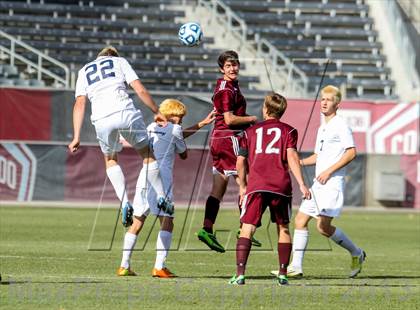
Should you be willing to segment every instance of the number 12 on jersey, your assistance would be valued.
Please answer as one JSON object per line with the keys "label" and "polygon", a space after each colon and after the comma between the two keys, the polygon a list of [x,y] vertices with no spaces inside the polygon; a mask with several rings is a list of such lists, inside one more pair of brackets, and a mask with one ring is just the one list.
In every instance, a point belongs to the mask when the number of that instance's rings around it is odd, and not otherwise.
{"label": "number 12 on jersey", "polygon": [[[256,130],[257,137],[256,142],[256,146],[255,153],[257,154],[261,153],[270,154],[280,154],[280,149],[274,146],[280,139],[281,135],[281,131],[278,127],[268,128],[265,133],[263,129],[265,128],[261,127],[257,129]],[[267,145],[263,151],[263,141],[264,135],[267,136],[274,136],[271,140]]]}

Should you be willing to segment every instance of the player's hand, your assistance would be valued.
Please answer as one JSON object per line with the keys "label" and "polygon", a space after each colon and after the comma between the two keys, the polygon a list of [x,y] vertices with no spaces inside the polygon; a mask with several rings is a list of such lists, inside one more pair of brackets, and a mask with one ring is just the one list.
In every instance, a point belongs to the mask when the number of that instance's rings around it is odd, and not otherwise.
{"label": "player's hand", "polygon": [[154,121],[159,125],[163,127],[165,127],[166,126],[168,121],[167,120],[165,116],[159,112],[157,112],[154,116]]}
{"label": "player's hand", "polygon": [[77,151],[80,145],[80,140],[78,139],[73,139],[73,141],[68,145],[69,151],[73,153]]}
{"label": "player's hand", "polygon": [[200,120],[199,126],[200,128],[205,126],[211,123],[215,120],[216,115],[216,111],[215,109],[209,113],[201,122]]}
{"label": "player's hand", "polygon": [[259,119],[255,116],[251,116],[252,119],[251,124],[253,124],[257,122],[258,120]]}
{"label": "player's hand", "polygon": [[305,184],[301,184],[303,185],[300,185],[300,190],[302,194],[302,199],[309,199],[307,200],[311,199],[311,193],[308,188],[307,188]]}
{"label": "player's hand", "polygon": [[328,172],[328,171],[324,171],[316,177],[316,179],[319,183],[323,185],[327,183],[327,182],[330,178],[331,177],[331,173]]}

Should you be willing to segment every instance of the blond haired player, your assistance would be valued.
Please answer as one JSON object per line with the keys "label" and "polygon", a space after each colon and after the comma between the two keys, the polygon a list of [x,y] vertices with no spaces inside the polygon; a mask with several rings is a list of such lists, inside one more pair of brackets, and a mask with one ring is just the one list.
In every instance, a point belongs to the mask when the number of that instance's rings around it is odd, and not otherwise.
{"label": "blond haired player", "polygon": [[[96,59],[86,64],[78,73],[75,95],[76,99],[74,105],[73,116],[74,138],[68,146],[71,152],[76,152],[80,145],[80,136],[87,100],[91,101],[91,120],[96,132],[100,147],[104,155],[107,176],[110,180],[121,203],[122,209],[122,224],[127,227],[131,225],[133,209],[128,199],[126,186],[125,177],[118,163],[117,153],[122,150],[122,145],[119,141],[120,134],[132,145],[143,159],[143,166],[138,179],[139,183],[142,175],[147,173],[148,180],[159,195],[159,207],[169,212],[173,209],[172,203],[165,197],[157,163],[153,154],[149,147],[147,134],[141,111],[135,108],[132,100],[127,92],[125,83],[131,86],[139,98],[155,115],[159,119],[165,119],[159,113],[158,108],[147,90],[140,81],[137,75],[126,59],[122,58],[114,47],[108,46],[100,51]],[[136,191],[135,196],[142,194]],[[142,185],[137,184],[137,188]]]}
{"label": "blond haired player", "polygon": [[356,150],[351,130],[344,120],[337,113],[341,100],[341,93],[337,87],[329,85],[321,89],[321,113],[325,119],[318,130],[314,154],[300,161],[303,166],[316,165],[314,182],[311,188],[312,199],[303,201],[295,218],[295,227],[293,241],[293,258],[288,270],[288,277],[303,277],[303,260],[308,240],[308,223],[312,218],[316,218],[318,232],[332,240],[337,244],[348,251],[351,256],[351,270],[349,276],[353,278],[361,271],[366,255],[364,251],[353,243],[347,235],[339,228],[332,225],[332,220],[340,215],[344,200],[343,196],[345,183],[346,167],[356,156]]}
{"label": "blond haired player", "polygon": [[[168,121],[166,125],[164,126],[158,122],[154,122],[147,127],[150,142],[159,165],[160,172],[162,177],[165,194],[172,202],[173,194],[173,169],[176,153],[182,159],[187,159],[187,148],[183,138],[188,137],[204,126],[211,123],[214,118],[214,112],[210,113],[205,119],[193,126],[187,129],[183,132],[181,125],[183,117],[187,114],[186,106],[176,99],[166,99],[161,104],[159,108],[160,113],[163,114]],[[130,268],[130,259],[137,240],[137,237],[141,230],[149,213],[159,217],[160,225],[161,225],[157,240],[156,247],[157,254],[154,267],[152,271],[152,277],[168,278],[176,276],[166,267],[165,263],[172,240],[173,222],[173,214],[164,211],[156,207],[158,195],[154,189],[149,186],[147,182],[142,182],[145,186],[139,189],[144,195],[137,196],[141,201],[134,201],[134,216],[133,223],[125,235],[122,259],[120,267],[116,273],[121,276],[136,275]]]}

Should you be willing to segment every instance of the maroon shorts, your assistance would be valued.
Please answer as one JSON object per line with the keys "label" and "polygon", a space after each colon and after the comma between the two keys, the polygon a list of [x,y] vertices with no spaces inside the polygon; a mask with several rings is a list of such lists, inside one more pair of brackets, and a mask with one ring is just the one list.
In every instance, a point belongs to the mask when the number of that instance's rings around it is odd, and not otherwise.
{"label": "maroon shorts", "polygon": [[236,162],[237,156],[239,149],[239,142],[237,137],[233,136],[229,136],[221,137],[213,136],[210,144],[210,151],[212,156],[213,162],[213,166],[219,173],[227,175],[236,175]]}
{"label": "maroon shorts", "polygon": [[270,192],[255,192],[245,195],[244,200],[242,203],[242,209],[240,223],[251,224],[258,227],[261,226],[261,222],[262,216],[266,208],[269,207],[270,211],[270,218],[273,223],[282,224],[284,225],[290,223],[291,214],[292,212],[291,205],[292,197],[288,197]]}

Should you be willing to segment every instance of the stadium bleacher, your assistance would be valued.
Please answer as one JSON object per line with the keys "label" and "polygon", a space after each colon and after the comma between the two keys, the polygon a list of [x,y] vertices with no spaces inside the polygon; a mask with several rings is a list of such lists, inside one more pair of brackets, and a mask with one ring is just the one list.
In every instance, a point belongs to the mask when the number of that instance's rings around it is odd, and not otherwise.
{"label": "stadium bleacher", "polygon": [[[189,48],[180,46],[177,35],[180,24],[175,19],[184,16],[184,12],[169,7],[177,1],[162,0],[156,1],[71,1],[43,0],[34,1],[0,1],[0,25],[2,30],[35,48],[64,63],[75,73],[87,62],[94,58],[100,49],[106,44],[113,44],[127,58],[141,77],[144,84],[151,90],[181,90],[187,87],[190,91],[205,92],[212,91],[215,79],[220,76],[215,61],[221,50],[208,48],[205,43],[213,43],[213,38],[206,36],[201,47]],[[240,80],[244,88],[248,88],[249,83],[259,81],[257,76],[245,76]],[[24,54],[29,59],[33,59],[34,55]],[[59,70],[51,68],[53,72],[60,74]]]}
{"label": "stadium bleacher", "polygon": [[390,70],[386,65],[386,58],[380,53],[382,45],[377,39],[378,33],[374,28],[373,19],[368,16],[369,6],[362,0],[262,0],[257,1],[225,0],[224,2],[241,18],[246,22],[248,28],[247,39],[257,41],[260,37],[266,39],[294,62],[301,69],[306,73],[309,79],[310,91],[315,91],[325,68],[327,58],[331,61],[326,73],[329,81],[335,84],[345,84],[347,98],[368,97],[374,99],[396,98],[392,91],[396,83],[390,79]]}
{"label": "stadium bleacher", "polygon": [[[68,65],[74,74],[83,64],[92,59],[104,44],[115,45],[139,73],[148,88],[174,90],[185,87],[200,92],[212,91],[214,81],[219,75],[214,61],[221,50],[209,48],[205,43],[214,43],[213,38],[205,36],[204,44],[195,48],[180,47],[177,37],[178,19],[186,15],[180,8],[181,0],[106,0],[102,1],[72,0],[15,0],[0,2],[0,25],[3,31],[44,52],[50,56]],[[390,99],[395,97],[394,90],[395,82],[390,79],[390,70],[386,64],[386,57],[381,54],[382,44],[377,40],[378,34],[372,18],[368,16],[369,6],[362,0],[223,0],[226,4],[246,22],[248,31],[247,36],[249,40],[266,39],[295,63],[308,77],[310,92],[315,92],[324,70],[327,58],[331,61],[326,72],[326,77],[331,83],[344,85],[346,98]],[[242,88],[251,88],[252,83],[258,82],[258,76],[241,76]],[[13,84],[25,84],[14,80]],[[30,59],[32,55],[24,55]]]}

